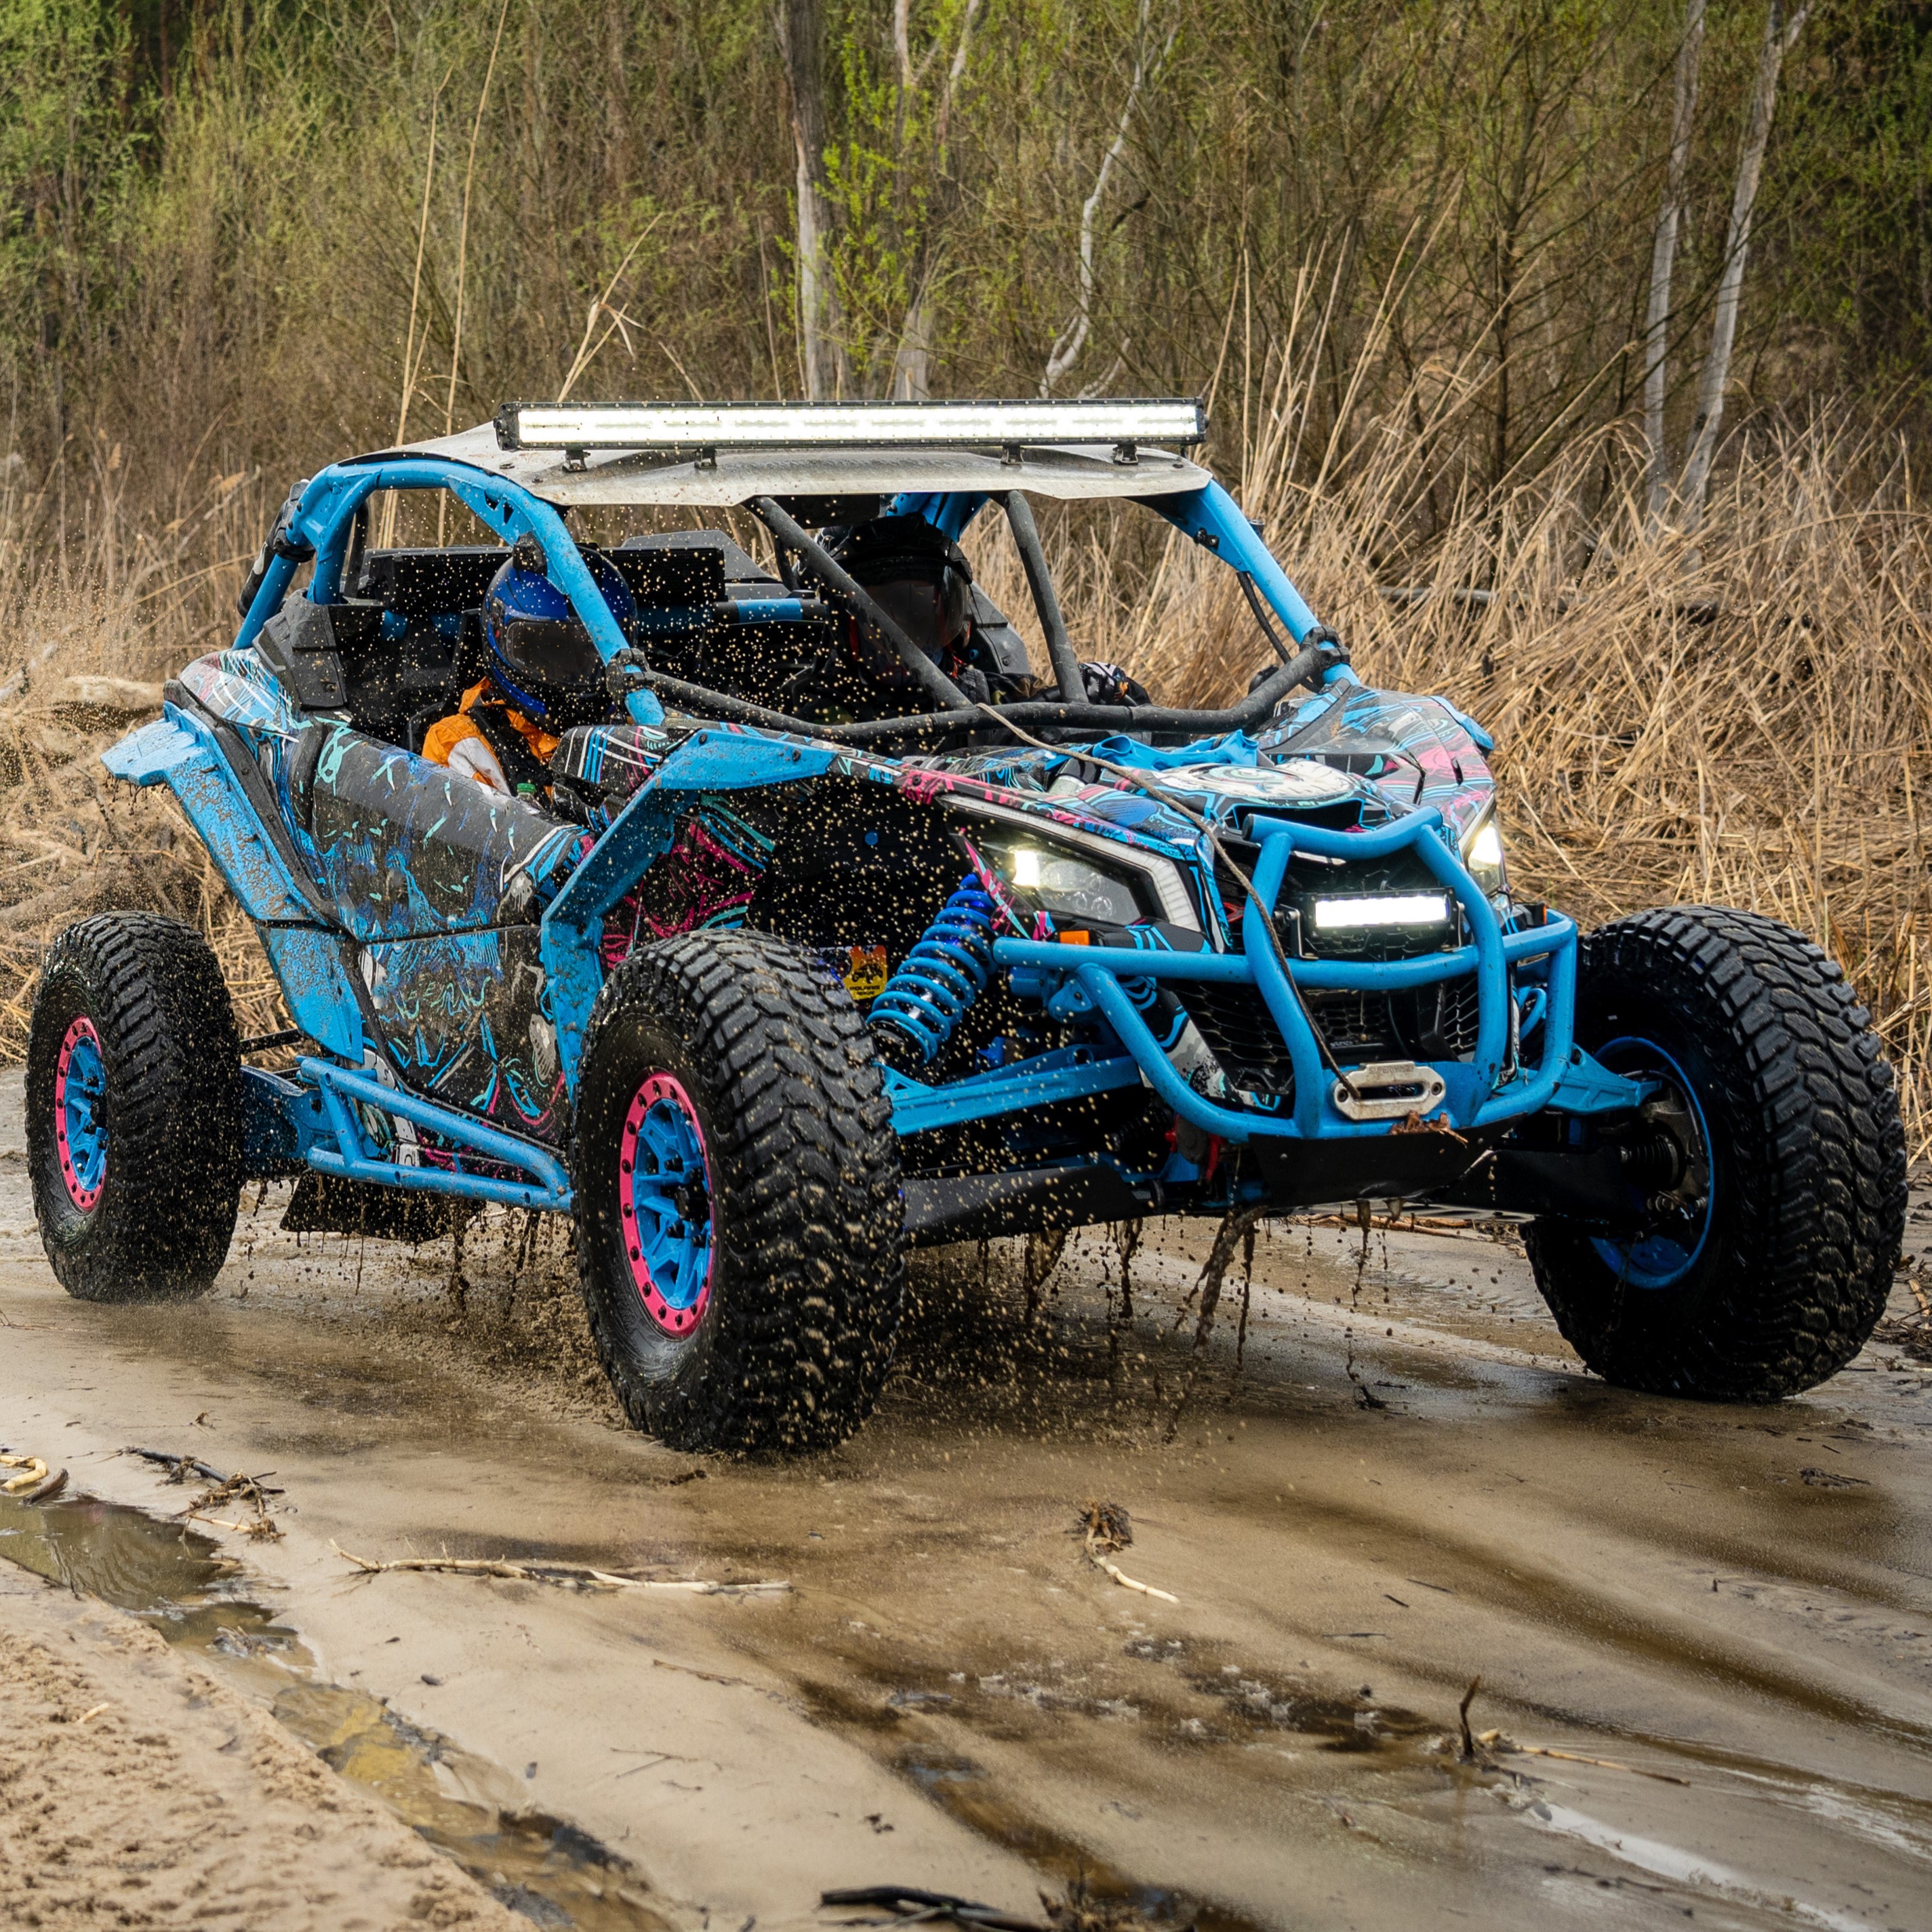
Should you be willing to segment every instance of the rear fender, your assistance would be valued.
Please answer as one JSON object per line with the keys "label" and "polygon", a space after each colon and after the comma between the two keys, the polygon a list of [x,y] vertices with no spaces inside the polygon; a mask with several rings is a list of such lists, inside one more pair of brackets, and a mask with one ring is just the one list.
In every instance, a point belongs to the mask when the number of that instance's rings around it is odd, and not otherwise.
{"label": "rear fender", "polygon": [[359,1063],[364,1052],[364,1036],[359,1002],[343,958],[342,941],[323,924],[310,891],[283,856],[275,832],[264,824],[208,724],[191,712],[169,702],[160,719],[139,728],[101,755],[110,774],[144,788],[164,784],[174,794],[239,904],[255,925],[277,973],[292,1018],[304,1033],[340,1056]]}

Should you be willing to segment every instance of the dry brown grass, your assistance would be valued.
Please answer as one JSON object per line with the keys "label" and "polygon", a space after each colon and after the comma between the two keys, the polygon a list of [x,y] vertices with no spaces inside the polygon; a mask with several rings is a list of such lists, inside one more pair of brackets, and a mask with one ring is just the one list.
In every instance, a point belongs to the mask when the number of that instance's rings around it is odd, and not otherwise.
{"label": "dry brown grass", "polygon": [[[1449,694],[1494,731],[1514,882],[1592,922],[1645,905],[1696,899],[1748,906],[1789,920],[1831,948],[1873,1009],[1901,1075],[1914,1153],[1932,1152],[1932,908],[1922,818],[1932,687],[1932,524],[1902,459],[1828,422],[1748,440],[1692,542],[1644,524],[1637,453],[1613,432],[1580,441],[1501,499],[1424,506],[1448,488],[1432,464],[1435,433],[1457,406],[1447,388],[1414,416],[1367,418],[1329,450],[1297,448],[1295,384],[1278,374],[1254,388],[1273,399],[1218,466],[1246,478],[1243,500],[1317,610],[1348,639],[1360,674],[1379,686]],[[273,507],[256,478],[213,479],[204,501],[151,539],[100,512],[91,548],[0,610],[0,1054],[18,1054],[40,948],[70,919],[110,904],[168,909],[211,932],[250,1031],[280,1023],[266,960],[170,800],[110,784],[96,754],[129,718],[74,700],[76,675],[154,680],[223,638],[242,556]],[[1241,691],[1264,652],[1227,571],[1180,540],[1147,545],[1144,516],[1047,524],[1081,653],[1126,661],[1167,700],[1223,701]],[[1001,538],[974,543],[987,587],[1010,610],[1026,608],[1016,562]],[[1390,600],[1389,585],[1489,590],[1490,602]]]}

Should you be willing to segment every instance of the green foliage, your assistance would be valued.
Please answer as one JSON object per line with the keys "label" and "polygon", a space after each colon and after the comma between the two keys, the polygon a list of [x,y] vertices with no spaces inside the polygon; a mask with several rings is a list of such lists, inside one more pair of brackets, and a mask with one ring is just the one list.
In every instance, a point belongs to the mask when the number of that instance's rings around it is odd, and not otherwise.
{"label": "green foliage", "polygon": [[[291,473],[395,433],[413,296],[420,350],[408,422],[420,434],[561,384],[606,290],[575,393],[796,393],[799,362],[788,284],[794,156],[768,0],[704,0],[645,13],[625,0],[513,0],[484,101],[497,6],[447,0],[225,0],[167,14],[98,0],[0,0],[0,350],[20,448],[41,478],[70,439],[125,441],[134,475],[125,500],[162,509],[181,495],[182,465]],[[1311,309],[1328,316],[1304,447],[1344,460],[1382,410],[1420,419],[1436,394],[1474,382],[1471,401],[1432,428],[1442,492],[1491,488],[1630,410],[1682,0],[982,0],[956,83],[968,0],[921,0],[911,14],[906,84],[886,0],[826,8],[831,271],[854,385],[883,392],[922,290],[934,392],[1030,393],[1078,304],[1082,215],[1112,142],[1120,156],[1096,206],[1090,337],[1062,389],[1206,390],[1228,423],[1258,406],[1259,373]],[[1786,68],[1748,278],[1736,376],[1759,406],[1862,391],[1919,412],[1932,316],[1932,5],[1823,0]],[[1680,433],[1708,324],[1761,4],[1712,8],[1671,334],[1673,422]],[[1125,115],[1138,36],[1173,46]]]}

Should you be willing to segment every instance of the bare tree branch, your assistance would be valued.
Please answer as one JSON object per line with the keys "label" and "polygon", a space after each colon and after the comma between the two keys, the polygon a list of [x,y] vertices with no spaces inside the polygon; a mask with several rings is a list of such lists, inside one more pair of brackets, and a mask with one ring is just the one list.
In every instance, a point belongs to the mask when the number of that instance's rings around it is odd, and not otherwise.
{"label": "bare tree branch", "polygon": [[1095,226],[1113,171],[1124,156],[1133,118],[1143,87],[1163,64],[1178,36],[1178,23],[1170,28],[1158,53],[1149,58],[1148,34],[1152,0],[1140,0],[1137,22],[1135,63],[1114,139],[1104,154],[1092,190],[1083,205],[1081,224],[1078,310],[1052,346],[1040,385],[1040,394],[1047,398],[1078,358],[1089,336],[1096,278],[1094,262]]}
{"label": "bare tree branch", "polygon": [[1734,188],[1725,259],[1718,286],[1710,346],[1700,376],[1698,412],[1682,484],[1685,528],[1694,530],[1701,519],[1718,439],[1748,249],[1751,222],[1774,110],[1778,83],[1784,59],[1802,31],[1810,12],[1809,0],[1787,14],[1782,0],[1771,0]]}

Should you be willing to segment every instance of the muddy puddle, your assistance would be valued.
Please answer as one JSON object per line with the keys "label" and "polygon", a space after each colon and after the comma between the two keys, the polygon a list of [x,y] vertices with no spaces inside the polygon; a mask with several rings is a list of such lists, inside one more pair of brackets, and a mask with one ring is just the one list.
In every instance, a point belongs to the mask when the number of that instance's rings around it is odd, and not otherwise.
{"label": "muddy puddle", "polygon": [[[1035,1892],[1082,1886],[1166,1929],[1484,1922],[1510,1928],[1670,1925],[1916,1927],[1932,1921],[1932,1378],[1876,1348],[1823,1390],[1768,1410],[1726,1410],[1630,1394],[1584,1377],[1549,1323],[1519,1250],[1474,1235],[1322,1226],[1275,1230],[1226,1286],[1220,1332],[1196,1358],[1194,1296],[1208,1230],[1150,1226],[1131,1262],[1097,1232],[1056,1257],[962,1254],[921,1264],[896,1378],[872,1423],[837,1454],[790,1466],[677,1456],[617,1426],[582,1345],[566,1262],[512,1222],[479,1224],[453,1287],[452,1258],[278,1238],[270,1203],[208,1301],[184,1310],[77,1309],[26,1273],[0,1280],[8,1433],[77,1444],[110,1406],[148,1441],[203,1444],[224,1467],[275,1468],[290,1488],[286,1540],[250,1561],[290,1582],[285,1618],[238,1606],[251,1591],[190,1532],[115,1555],[100,1594],[157,1616],[249,1680],[285,1724],[507,1898],[518,1886],[580,1924],[635,1924],[602,1853],[632,1858],[666,1912],[708,1902],[714,1926],[806,1927],[821,1888],[897,1880],[1036,1909]],[[506,1581],[394,1575],[352,1581],[330,1544],[378,1558],[428,1552],[791,1583],[780,1598],[638,1602]],[[1078,1523],[1096,1500],[1132,1517],[1116,1567],[1166,1596],[1136,1593],[1089,1562]],[[1466,1762],[1457,1706],[1478,1678],[1471,1724],[1499,1741]],[[172,1496],[108,1474],[98,1484],[159,1511]],[[327,1658],[332,1687],[297,1648],[292,1623]]]}
{"label": "muddy puddle", "polygon": [[668,1922],[640,1896],[646,1882],[626,1860],[565,1820],[492,1801],[511,1780],[502,1768],[458,1748],[434,1731],[410,1724],[370,1694],[321,1681],[298,1634],[247,1594],[244,1570],[209,1537],[185,1523],[82,1495],[27,1504],[0,1495],[0,1556],[38,1576],[130,1612],[270,1708],[274,1718],[345,1779],[382,1799],[402,1821],[450,1857],[505,1905],[540,1926],[580,1928],[583,1932],[664,1932]]}

